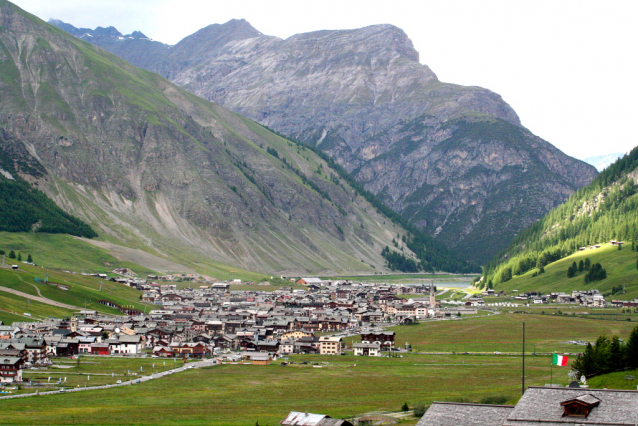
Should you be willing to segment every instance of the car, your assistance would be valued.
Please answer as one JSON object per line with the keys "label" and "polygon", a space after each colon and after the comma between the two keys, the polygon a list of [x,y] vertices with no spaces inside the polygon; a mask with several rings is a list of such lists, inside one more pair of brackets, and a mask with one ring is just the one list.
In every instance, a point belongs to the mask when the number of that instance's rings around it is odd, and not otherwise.
{"label": "car", "polygon": [[495,351],[494,354],[497,355],[501,355],[501,352],[497,351]]}
{"label": "car", "polygon": [[122,382],[122,380],[118,380],[117,379],[116,384],[121,384]]}

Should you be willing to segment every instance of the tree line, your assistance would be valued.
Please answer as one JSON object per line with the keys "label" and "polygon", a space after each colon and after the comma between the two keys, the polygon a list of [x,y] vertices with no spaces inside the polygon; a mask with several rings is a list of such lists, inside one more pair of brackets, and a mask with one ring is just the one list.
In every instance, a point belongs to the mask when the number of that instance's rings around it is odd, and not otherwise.
{"label": "tree line", "polygon": [[[485,278],[482,283],[492,282],[496,285],[535,268],[540,268],[550,263],[570,255],[582,247],[614,239],[620,241],[638,241],[638,217],[635,213],[638,209],[638,187],[633,180],[627,177],[628,173],[638,168],[638,147],[602,172],[587,186],[578,190],[563,204],[550,212],[538,222],[519,234],[505,251],[484,266],[483,270]],[[590,279],[600,279],[604,274],[598,269],[597,274],[591,273]]]}
{"label": "tree line", "polygon": [[583,375],[588,378],[594,376],[619,371],[638,368],[638,326],[636,326],[630,334],[626,344],[616,336],[609,338],[605,336],[600,336],[593,345],[588,343],[583,353],[578,355],[577,359],[572,363],[572,370],[576,371],[579,376]]}
{"label": "tree line", "polygon": [[[339,178],[353,188],[356,194],[362,197],[376,209],[378,213],[387,217],[394,223],[404,228],[409,233],[404,244],[415,254],[419,260],[416,264],[419,271],[442,270],[459,273],[471,273],[480,272],[480,267],[476,264],[463,259],[460,255],[452,252],[442,243],[427,235],[420,229],[413,225],[406,219],[386,205],[383,201],[374,194],[367,190],[349,173],[330,156],[316,147],[308,145],[292,137],[285,136],[274,130],[264,126],[268,130],[277,135],[296,144],[301,149],[308,149],[325,161],[329,168],[336,173],[338,177],[329,177],[333,183],[338,184]],[[266,153],[285,161],[274,148],[266,147]],[[399,268],[403,264],[413,267],[408,263],[397,262],[395,265],[399,271],[410,272]],[[311,182],[307,178],[303,183]]]}
{"label": "tree line", "polygon": [[0,175],[0,231],[13,232],[25,232],[66,233],[73,235],[90,238],[96,237],[97,233],[88,225],[79,219],[65,212],[61,209],[41,191],[32,187],[25,181],[18,179],[8,179]]}

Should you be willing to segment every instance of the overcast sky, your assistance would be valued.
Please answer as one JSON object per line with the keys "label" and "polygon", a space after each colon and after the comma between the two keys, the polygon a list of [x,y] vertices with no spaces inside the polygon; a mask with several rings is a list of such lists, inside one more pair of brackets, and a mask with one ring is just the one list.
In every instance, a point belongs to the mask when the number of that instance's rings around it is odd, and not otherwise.
{"label": "overcast sky", "polygon": [[227,1],[203,0],[11,0],[21,7],[45,20],[56,18],[80,27],[114,26],[124,34],[139,30],[155,40],[173,44],[206,25],[244,18],[262,33],[285,38],[297,33],[326,29],[348,29],[383,23],[396,25],[405,31],[420,54],[421,63],[427,64],[443,82],[485,87],[501,95],[518,113],[524,126],[570,155],[580,158],[614,152],[626,152],[638,144],[633,125],[638,119],[638,1],[540,0],[382,0],[241,0]]}

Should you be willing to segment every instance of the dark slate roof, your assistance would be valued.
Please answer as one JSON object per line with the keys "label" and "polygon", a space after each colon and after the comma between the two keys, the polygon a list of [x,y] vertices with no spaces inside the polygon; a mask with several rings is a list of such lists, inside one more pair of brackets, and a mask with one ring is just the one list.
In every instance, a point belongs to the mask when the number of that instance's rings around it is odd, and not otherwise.
{"label": "dark slate roof", "polygon": [[494,426],[501,425],[512,411],[515,407],[511,406],[478,404],[434,402],[422,418],[418,421],[417,426]]}
{"label": "dark slate roof", "polygon": [[[533,424],[537,426],[540,422],[545,426],[572,424],[603,425],[638,425],[638,391],[587,389],[530,387],[503,424],[505,426],[525,426]],[[584,398],[595,400],[590,397],[600,400],[599,405],[591,410],[587,418],[577,417],[563,417],[564,411],[561,402],[573,400],[584,395],[592,395]]]}

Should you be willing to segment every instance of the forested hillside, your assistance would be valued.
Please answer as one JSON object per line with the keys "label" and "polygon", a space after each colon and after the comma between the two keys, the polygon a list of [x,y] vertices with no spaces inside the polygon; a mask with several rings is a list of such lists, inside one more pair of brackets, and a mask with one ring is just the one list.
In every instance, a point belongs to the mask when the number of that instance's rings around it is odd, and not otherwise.
{"label": "forested hillside", "polygon": [[484,267],[484,276],[480,286],[494,286],[509,280],[514,276],[519,275],[538,267],[539,271],[542,267],[566,256],[583,247],[611,240],[634,242],[638,241],[638,199],[636,182],[638,163],[638,149],[637,147],[604,171],[589,185],[576,191],[563,205],[551,211],[541,220],[520,234],[506,251]]}
{"label": "forested hillside", "polygon": [[27,182],[19,177],[21,173],[25,173],[32,177],[44,177],[46,173],[43,167],[30,156],[22,144],[0,129],[0,231],[17,232],[30,232],[63,233],[90,238],[97,236],[94,230],[79,219],[63,211],[41,191],[33,187]]}

